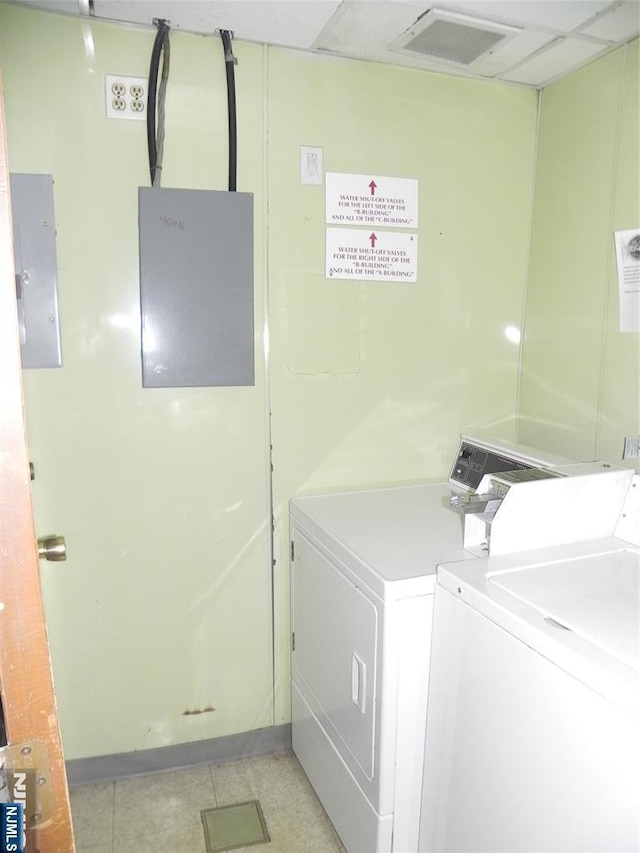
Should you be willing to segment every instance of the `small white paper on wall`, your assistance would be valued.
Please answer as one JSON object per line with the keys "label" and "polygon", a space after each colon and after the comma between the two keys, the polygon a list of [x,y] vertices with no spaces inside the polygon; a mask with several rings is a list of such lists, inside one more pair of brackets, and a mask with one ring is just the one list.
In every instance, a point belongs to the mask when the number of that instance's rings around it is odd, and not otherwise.
{"label": "small white paper on wall", "polygon": [[619,332],[640,332],[640,228],[629,230],[614,232],[618,277],[619,307]]}

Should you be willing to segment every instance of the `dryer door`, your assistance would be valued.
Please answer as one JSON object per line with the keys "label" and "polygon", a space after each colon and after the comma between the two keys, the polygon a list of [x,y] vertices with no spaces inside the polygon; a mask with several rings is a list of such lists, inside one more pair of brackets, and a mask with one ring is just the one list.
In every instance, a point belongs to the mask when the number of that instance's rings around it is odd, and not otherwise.
{"label": "dryer door", "polygon": [[346,749],[369,780],[374,778],[374,760],[376,674],[379,616],[376,604],[341,571],[339,561],[330,560],[296,529],[294,533],[295,553],[292,583],[292,609],[295,646],[292,659],[293,677],[336,747],[350,764]]}

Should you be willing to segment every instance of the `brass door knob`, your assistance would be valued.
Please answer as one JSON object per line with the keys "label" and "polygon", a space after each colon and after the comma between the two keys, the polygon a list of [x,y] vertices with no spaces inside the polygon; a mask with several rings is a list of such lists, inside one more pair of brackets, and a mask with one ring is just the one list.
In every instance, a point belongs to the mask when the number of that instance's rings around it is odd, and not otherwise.
{"label": "brass door knob", "polygon": [[63,561],[67,559],[66,548],[66,543],[63,536],[55,535],[50,535],[37,538],[38,550],[38,557],[50,561]]}

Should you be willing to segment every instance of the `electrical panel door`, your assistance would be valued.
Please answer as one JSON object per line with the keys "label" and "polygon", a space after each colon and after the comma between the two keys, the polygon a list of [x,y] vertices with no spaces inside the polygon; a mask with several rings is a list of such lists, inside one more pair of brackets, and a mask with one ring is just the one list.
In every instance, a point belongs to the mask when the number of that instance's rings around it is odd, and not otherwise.
{"label": "electrical panel door", "polygon": [[178,189],[139,188],[140,288],[141,292],[143,387],[218,386],[254,386],[253,229],[253,195],[245,193]]}

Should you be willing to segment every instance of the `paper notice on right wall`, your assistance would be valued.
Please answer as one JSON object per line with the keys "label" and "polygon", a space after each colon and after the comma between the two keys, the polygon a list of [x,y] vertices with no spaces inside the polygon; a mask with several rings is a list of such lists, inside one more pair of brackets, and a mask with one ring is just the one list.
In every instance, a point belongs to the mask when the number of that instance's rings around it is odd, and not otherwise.
{"label": "paper notice on right wall", "polygon": [[614,232],[618,277],[619,307],[619,332],[640,332],[640,228],[629,230]]}

